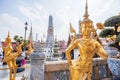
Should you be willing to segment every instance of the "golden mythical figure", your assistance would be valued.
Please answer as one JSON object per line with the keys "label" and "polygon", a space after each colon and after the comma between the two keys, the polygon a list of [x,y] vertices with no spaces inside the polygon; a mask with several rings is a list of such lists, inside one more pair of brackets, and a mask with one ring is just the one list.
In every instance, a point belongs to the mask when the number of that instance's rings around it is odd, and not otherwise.
{"label": "golden mythical figure", "polygon": [[[8,37],[6,38],[5,43],[6,46],[4,47],[2,47],[4,52],[4,57],[3,62],[6,62],[9,68],[10,72],[10,80],[17,80],[15,79],[16,77],[17,66],[16,63],[16,59],[20,54],[21,56],[22,51],[22,47],[24,44],[24,42],[22,41],[18,44],[17,45],[17,52],[13,52],[12,44],[11,43],[11,39],[9,34],[8,32]],[[29,45],[27,53],[28,51],[29,54],[33,52],[33,50],[31,46],[31,44],[32,43],[28,42],[28,47]],[[15,74],[12,74],[12,70],[14,73]]]}
{"label": "golden mythical figure", "polygon": [[[96,35],[96,30],[94,29],[93,22],[87,17],[89,17],[87,9],[87,0],[86,3],[86,8],[84,18],[82,22],[80,24],[81,28],[81,32],[83,36],[81,39],[76,39],[75,36],[76,38],[76,33],[74,29],[70,23],[70,30],[73,34],[74,32],[73,38],[70,44],[66,50],[66,57],[69,64],[70,78],[70,80],[91,80],[92,68],[92,63],[94,54],[96,53],[101,57],[105,59],[109,58],[108,57],[108,56],[102,45],[99,43],[97,33]],[[78,59],[74,62],[71,61],[71,57],[70,54],[71,50],[72,50],[77,47],[79,49],[80,55]],[[103,28],[103,25],[100,23],[98,23],[97,26],[99,29]]]}
{"label": "golden mythical figure", "polygon": [[26,56],[27,56],[33,52],[32,44],[30,40],[28,40],[27,47],[28,50],[25,52]]}
{"label": "golden mythical figure", "polygon": [[[8,37],[6,38],[5,43],[6,46],[4,48],[3,46],[4,56],[3,62],[6,62],[9,68],[10,72],[10,80],[15,80],[17,67],[16,62],[16,58],[22,53],[22,49],[21,48],[23,44],[23,42],[17,46],[17,52],[13,52],[12,44],[11,43],[11,39],[9,34],[8,32]],[[12,70],[14,73],[15,74],[12,74]]]}

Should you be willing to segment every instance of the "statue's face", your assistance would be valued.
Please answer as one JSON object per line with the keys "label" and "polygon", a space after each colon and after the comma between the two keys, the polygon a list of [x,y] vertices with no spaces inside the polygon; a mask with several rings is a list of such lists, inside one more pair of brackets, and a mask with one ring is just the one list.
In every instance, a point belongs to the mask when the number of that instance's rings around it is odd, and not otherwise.
{"label": "statue's face", "polygon": [[93,27],[92,23],[88,22],[89,23],[85,22],[87,23],[82,23],[81,26],[82,26],[81,31],[83,34],[83,36],[90,36],[91,33],[93,29]]}

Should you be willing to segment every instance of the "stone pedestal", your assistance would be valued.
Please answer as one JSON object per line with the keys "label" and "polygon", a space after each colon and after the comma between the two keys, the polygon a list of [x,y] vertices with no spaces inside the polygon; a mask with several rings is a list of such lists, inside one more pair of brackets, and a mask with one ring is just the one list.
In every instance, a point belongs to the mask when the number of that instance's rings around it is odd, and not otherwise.
{"label": "stone pedestal", "polygon": [[30,80],[44,80],[44,72],[45,74],[44,69],[44,61],[45,55],[42,53],[36,52],[38,53],[32,53],[30,56],[30,58],[31,62],[30,60],[31,64],[31,69],[30,76]]}

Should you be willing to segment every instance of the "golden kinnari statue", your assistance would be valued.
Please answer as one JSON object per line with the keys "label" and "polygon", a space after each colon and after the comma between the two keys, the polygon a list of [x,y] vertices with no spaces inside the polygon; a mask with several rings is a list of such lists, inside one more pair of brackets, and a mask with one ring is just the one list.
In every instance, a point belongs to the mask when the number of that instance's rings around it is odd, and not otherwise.
{"label": "golden kinnari statue", "polygon": [[[9,68],[10,72],[10,80],[15,80],[17,67],[16,63],[16,59],[18,55],[19,56],[22,52],[22,49],[21,48],[23,44],[22,42],[19,46],[18,44],[17,50],[18,48],[17,52],[13,52],[12,44],[11,43],[11,39],[9,34],[8,32],[8,37],[6,38],[5,43],[6,46],[4,48],[3,46],[4,56],[3,62],[6,62]],[[12,76],[12,69],[14,73]]]}
{"label": "golden kinnari statue", "polygon": [[[66,57],[70,67],[69,66],[70,76],[70,80],[91,80],[92,68],[92,63],[94,54],[96,53],[101,57],[105,59],[109,58],[108,57],[108,56],[102,45],[99,43],[97,33],[96,35],[96,30],[94,29],[93,22],[87,17],[89,17],[87,9],[87,0],[86,1],[86,8],[84,18],[80,25],[81,25],[81,31],[83,35],[84,36],[80,39],[77,39],[75,38],[76,34],[75,29],[74,31],[74,27],[73,29],[71,23],[70,26],[70,30],[73,34],[74,33],[73,39],[70,44],[66,50]],[[70,54],[71,50],[72,50],[77,47],[79,49],[80,55],[78,59],[74,62],[71,61],[71,57]],[[103,25],[100,23],[98,23],[97,26],[100,30],[101,29],[103,28]]]}
{"label": "golden kinnari statue", "polygon": [[25,52],[26,56],[27,56],[33,52],[32,43],[29,39],[27,45],[28,50]]}
{"label": "golden kinnari statue", "polygon": [[[13,52],[13,50],[11,42],[10,34],[8,32],[8,37],[6,38],[5,43],[6,46],[4,47],[2,47],[4,52],[4,57],[3,62],[6,62],[9,68],[10,72],[10,77],[9,75],[10,79],[8,80],[16,80],[16,72],[17,70],[16,59],[22,52],[22,47],[24,42],[23,41],[19,44],[18,44],[17,48],[17,52]],[[14,72],[12,75],[12,70]]]}

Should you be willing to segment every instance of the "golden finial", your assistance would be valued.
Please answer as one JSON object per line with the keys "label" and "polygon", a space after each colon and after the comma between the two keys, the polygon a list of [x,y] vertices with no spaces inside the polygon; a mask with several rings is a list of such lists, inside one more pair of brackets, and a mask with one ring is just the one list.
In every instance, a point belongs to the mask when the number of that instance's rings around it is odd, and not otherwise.
{"label": "golden finial", "polygon": [[87,18],[89,17],[88,10],[88,0],[86,0],[85,12],[84,17]]}
{"label": "golden finial", "polygon": [[8,36],[5,41],[6,43],[6,44],[11,42],[10,33],[8,31]]}
{"label": "golden finial", "polygon": [[10,33],[8,31],[8,37],[10,37]]}
{"label": "golden finial", "polygon": [[86,0],[85,13],[83,17],[84,17],[83,21],[80,23],[89,22],[93,22],[87,17],[89,17],[88,10],[88,0]]}

